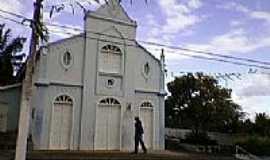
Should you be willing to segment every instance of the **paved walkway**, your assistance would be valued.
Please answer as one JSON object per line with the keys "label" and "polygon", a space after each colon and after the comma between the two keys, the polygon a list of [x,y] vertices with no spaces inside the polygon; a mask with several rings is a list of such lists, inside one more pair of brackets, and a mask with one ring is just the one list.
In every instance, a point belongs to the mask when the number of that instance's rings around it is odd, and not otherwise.
{"label": "paved walkway", "polygon": [[88,151],[69,151],[71,152],[63,151],[35,151],[33,152],[28,154],[28,160],[234,160],[234,158],[232,157],[227,157],[210,155],[202,154],[180,153],[168,151],[158,151],[150,152],[146,154],[141,153],[139,154],[132,154],[128,152],[110,151],[94,151],[96,152]]}
{"label": "paved walkway", "polygon": [[[27,154],[27,160],[236,160],[232,157],[219,156],[202,154],[191,153],[167,151],[153,151],[146,154],[141,153],[139,154],[132,154],[128,152],[112,151],[94,151],[96,152],[90,151],[34,151]],[[13,160],[14,158],[14,152],[10,152],[2,153],[0,151],[0,160]]]}

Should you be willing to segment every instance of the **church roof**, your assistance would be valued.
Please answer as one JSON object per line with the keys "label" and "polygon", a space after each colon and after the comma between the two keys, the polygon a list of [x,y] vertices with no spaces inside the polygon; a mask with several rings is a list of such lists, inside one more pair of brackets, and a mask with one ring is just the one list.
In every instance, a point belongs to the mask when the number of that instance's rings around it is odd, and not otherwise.
{"label": "church roof", "polygon": [[157,58],[150,52],[144,47],[141,45],[136,41],[137,46],[143,50],[148,54],[154,59],[157,61],[158,61],[159,65],[160,64],[160,60]]}
{"label": "church roof", "polygon": [[128,25],[137,26],[136,21],[132,20],[127,13],[120,3],[119,0],[109,0],[108,3],[106,3],[102,5],[95,11],[88,11],[86,14],[86,18],[87,16],[96,18],[101,19],[117,22],[122,23],[124,23]]}
{"label": "church roof", "polygon": [[52,42],[50,42],[44,45],[40,46],[40,48],[44,48],[49,47],[53,45],[60,44],[69,40],[71,40],[78,37],[84,37],[85,33],[79,33],[81,34],[74,35],[70,37],[62,39],[57,40]]}

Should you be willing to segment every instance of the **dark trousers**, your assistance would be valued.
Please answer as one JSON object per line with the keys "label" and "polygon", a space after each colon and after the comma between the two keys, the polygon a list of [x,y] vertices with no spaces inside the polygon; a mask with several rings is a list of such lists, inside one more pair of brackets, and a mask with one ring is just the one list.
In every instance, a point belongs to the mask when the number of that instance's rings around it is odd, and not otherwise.
{"label": "dark trousers", "polygon": [[139,142],[144,152],[148,151],[147,150],[144,144],[142,137],[142,135],[136,135],[135,138],[135,153],[138,153]]}

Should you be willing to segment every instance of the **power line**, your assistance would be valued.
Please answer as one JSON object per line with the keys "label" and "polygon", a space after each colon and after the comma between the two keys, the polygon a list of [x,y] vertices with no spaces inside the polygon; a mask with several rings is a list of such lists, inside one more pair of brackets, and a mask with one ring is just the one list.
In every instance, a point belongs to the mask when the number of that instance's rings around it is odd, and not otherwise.
{"label": "power line", "polygon": [[[0,18],[11,21],[17,23],[21,25],[23,25],[22,23],[18,21],[11,18],[5,17],[4,16],[0,14]],[[26,25],[24,25],[24,26],[25,26]]]}
{"label": "power line", "polygon": [[[209,73],[205,72],[188,72],[180,71],[182,72],[171,72],[171,77],[176,77],[180,75],[187,75],[191,73],[191,74],[202,73],[208,76],[214,77],[215,78],[219,80],[229,80],[234,81],[236,77],[237,80],[243,80],[240,78],[246,74],[244,73],[234,72],[226,73],[228,72],[222,73],[211,73],[207,72]],[[176,75],[174,74],[176,73]],[[250,74],[249,72],[248,74]],[[257,72],[256,74],[258,74]]]}
{"label": "power line", "polygon": [[[220,62],[229,63],[236,65],[252,67],[260,68],[265,69],[270,69],[270,67],[265,66],[261,65],[250,64],[246,63],[232,61],[221,59],[216,58],[212,58],[196,55],[190,55],[188,54],[182,53],[178,55],[187,56],[193,58],[201,59],[206,60],[216,61]],[[104,39],[87,36],[86,38],[94,39],[97,40],[105,42],[112,42],[116,44],[122,45],[133,46],[139,46],[137,45],[133,45],[127,44],[120,42],[115,42]],[[84,31],[84,30],[77,28],[70,27],[61,25],[53,24],[47,24],[51,26],[59,27],[67,29],[72,29],[78,31]],[[137,42],[143,42],[149,44],[150,44],[161,47],[168,47],[168,45],[165,45],[151,42],[139,41]],[[120,38],[120,37],[104,34],[96,32],[90,31],[86,31],[94,34],[103,35],[109,37],[116,38]],[[63,33],[71,35],[75,35],[75,34],[70,32],[64,31],[52,31],[54,32]],[[176,50],[183,50],[183,49],[175,46],[170,46],[172,49],[172,47]],[[261,61],[257,61],[257,63],[264,64],[269,62],[267,62],[261,63]],[[132,39],[122,38],[120,39],[125,39],[130,40]],[[136,42],[133,38],[132,41],[132,42]],[[173,52],[171,53],[175,53],[177,52]],[[186,48],[185,50],[187,50]],[[188,50],[190,50],[189,48]],[[196,51],[195,53],[197,53]]]}
{"label": "power line", "polygon": [[0,13],[1,12],[14,16],[18,18],[25,19],[31,19],[29,18],[28,18],[20,14],[18,14],[4,10],[0,9]]}
{"label": "power line", "polygon": [[[247,58],[237,57],[226,55],[213,53],[211,52],[202,51],[186,48],[169,45],[162,44],[160,43],[150,42],[139,40],[136,41],[139,42],[150,45],[155,46],[164,47],[172,49],[179,50],[196,53],[202,54],[219,57],[224,58],[237,60],[250,62],[252,63],[256,63],[266,65],[270,65],[270,62],[255,60]],[[86,32],[100,35],[105,36],[112,38],[115,38],[122,39],[134,42],[135,41],[134,39],[124,38],[123,38],[116,36],[100,33],[92,31],[86,30]],[[77,28],[70,27],[61,25],[53,24],[48,24],[47,22],[47,25],[64,28],[67,29],[72,29],[76,31],[84,31],[84,30]]]}
{"label": "power line", "polygon": [[[261,64],[266,65],[270,65],[270,62],[255,60],[248,58],[238,57],[226,55],[203,51],[192,49],[181,47],[169,45],[167,45],[159,43],[158,43],[139,40],[136,41],[138,42],[149,45],[161,47],[164,47],[172,49],[185,51],[195,53],[208,55],[222,58],[231,59],[241,61],[245,61],[247,62]],[[137,40],[134,39],[126,38],[107,34],[96,32],[89,30],[84,30],[79,28],[67,26],[65,25],[53,24],[46,22],[45,23],[49,26],[59,27],[61,28],[68,29],[72,29],[72,30],[84,32],[91,33],[108,37],[113,38],[130,41],[134,42],[135,41]],[[18,14],[14,14],[15,16],[27,19],[27,18],[23,16]],[[6,13],[14,15],[13,14],[13,13],[5,11]],[[0,9],[0,11],[4,11],[2,10]]]}
{"label": "power line", "polygon": [[[236,62],[222,59],[216,58],[207,57],[196,55],[191,55],[184,53],[179,54],[178,52],[178,55],[183,56],[187,56],[193,58],[205,60],[214,61],[220,62],[233,64],[235,65],[244,66],[260,68],[270,70],[270,67],[261,65],[249,64],[240,62]],[[113,41],[100,38],[92,37],[85,35],[83,36],[87,37],[85,38],[92,39],[104,42],[109,42],[120,45],[133,46],[137,47],[139,45],[127,44],[120,42],[115,42]],[[63,31],[63,32],[59,31],[62,33],[64,32],[66,33],[70,35],[74,35],[74,33],[71,33],[67,31]],[[176,53],[177,55],[177,52],[171,52],[172,53]],[[58,30],[57,32],[59,32]],[[167,51],[169,52],[171,51]]]}
{"label": "power line", "polygon": [[[239,62],[232,61],[221,59],[210,57],[206,57],[198,55],[192,55],[184,53],[178,53],[180,56],[184,56],[193,58],[206,60],[215,61],[221,62],[228,63],[236,65],[243,66],[253,67],[265,69],[270,69],[270,67],[261,65],[250,64]],[[170,52],[172,53],[176,53],[178,52]],[[167,51],[169,52],[171,51]]]}

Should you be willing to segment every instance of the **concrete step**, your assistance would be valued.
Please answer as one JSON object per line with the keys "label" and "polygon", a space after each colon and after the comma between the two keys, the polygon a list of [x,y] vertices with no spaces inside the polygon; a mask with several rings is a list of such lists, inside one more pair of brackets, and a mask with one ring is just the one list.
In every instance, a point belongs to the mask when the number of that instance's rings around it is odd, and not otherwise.
{"label": "concrete step", "polygon": [[[145,154],[140,153],[140,154],[135,155],[127,152],[120,152],[114,151],[110,152],[106,151],[98,151],[94,152],[90,151],[32,151],[27,154],[27,160],[235,160],[235,158],[227,156],[208,155],[204,154],[181,153],[172,152],[168,151],[153,152]],[[14,160],[15,151],[2,152],[0,150],[0,160]]]}
{"label": "concrete step", "polygon": [[145,154],[133,154],[125,152],[120,152],[114,151],[110,152],[106,151],[93,152],[89,151],[36,151],[29,153],[27,156],[27,160],[234,160],[234,158],[232,157],[226,157],[201,154],[181,153],[170,152],[168,151],[152,152]]}

